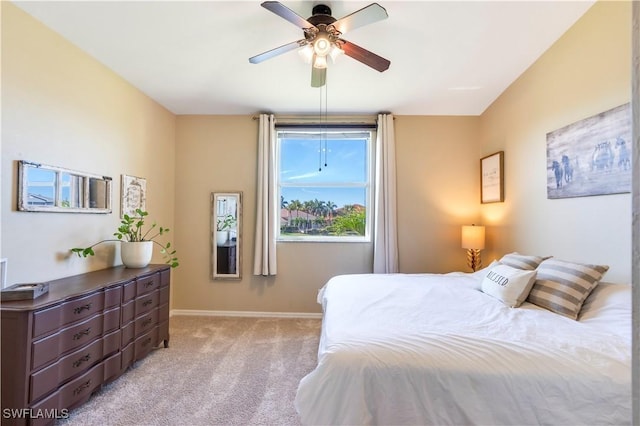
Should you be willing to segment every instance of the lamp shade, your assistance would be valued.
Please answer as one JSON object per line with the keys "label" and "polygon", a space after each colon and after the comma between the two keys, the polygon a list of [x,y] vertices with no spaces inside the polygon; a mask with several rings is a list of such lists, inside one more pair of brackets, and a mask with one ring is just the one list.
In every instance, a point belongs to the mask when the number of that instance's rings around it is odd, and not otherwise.
{"label": "lamp shade", "polygon": [[484,249],[485,245],[485,226],[479,226],[472,225],[468,226],[466,225],[462,227],[461,247],[467,249],[475,249],[479,250]]}
{"label": "lamp shade", "polygon": [[324,56],[314,55],[313,63],[313,67],[318,69],[322,69],[327,68],[327,61],[326,56]]}
{"label": "lamp shade", "polygon": [[318,35],[313,43],[313,48],[316,54],[317,55],[323,57],[327,55],[331,51],[332,44],[329,40],[326,35],[321,34]]}

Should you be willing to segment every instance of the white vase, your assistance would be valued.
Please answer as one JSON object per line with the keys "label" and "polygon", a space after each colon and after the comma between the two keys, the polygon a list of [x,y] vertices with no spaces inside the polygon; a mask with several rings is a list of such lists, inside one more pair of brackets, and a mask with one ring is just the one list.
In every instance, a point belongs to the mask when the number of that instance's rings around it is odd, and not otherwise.
{"label": "white vase", "polygon": [[124,265],[129,268],[141,268],[147,266],[151,260],[153,252],[153,241],[143,241],[139,242],[121,242],[121,259]]}
{"label": "white vase", "polygon": [[229,231],[225,230],[223,231],[216,231],[216,240],[217,246],[221,246],[225,244],[227,242],[229,234]]}

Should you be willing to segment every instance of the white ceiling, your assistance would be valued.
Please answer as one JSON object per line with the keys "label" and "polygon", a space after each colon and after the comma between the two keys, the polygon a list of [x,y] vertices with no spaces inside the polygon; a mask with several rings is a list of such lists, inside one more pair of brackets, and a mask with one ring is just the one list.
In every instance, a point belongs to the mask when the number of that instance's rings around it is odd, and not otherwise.
{"label": "white ceiling", "polygon": [[[320,107],[320,89],[310,87],[311,69],[294,50],[259,64],[249,64],[248,57],[304,37],[302,31],[292,24],[260,6],[260,1],[23,1],[14,3],[82,49],[175,114],[251,114],[261,111],[281,113],[317,113]],[[386,110],[399,115],[479,115],[592,5],[592,1],[412,1],[379,0],[390,18],[348,32],[343,38],[390,60],[390,69],[380,73],[346,56],[328,66],[327,104],[329,113],[373,113]],[[371,3],[346,0],[309,1],[281,0],[283,4],[306,19],[315,3],[329,4],[337,20]]]}

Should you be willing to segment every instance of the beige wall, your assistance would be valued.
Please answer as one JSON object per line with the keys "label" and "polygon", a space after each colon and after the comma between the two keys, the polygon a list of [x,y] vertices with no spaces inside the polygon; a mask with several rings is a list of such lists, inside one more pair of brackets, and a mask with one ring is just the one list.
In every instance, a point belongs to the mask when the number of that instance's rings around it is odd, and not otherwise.
{"label": "beige wall", "polygon": [[482,154],[486,155],[499,150],[505,150],[505,203],[482,205],[481,213],[488,232],[488,257],[515,250],[532,254],[549,255],[568,260],[611,265],[605,278],[612,281],[631,282],[631,195],[627,194],[548,200],[546,194],[546,133],[630,101],[631,77],[631,4],[627,2],[598,2],[554,45],[495,101],[481,117]]}
{"label": "beige wall", "polygon": [[[173,309],[293,312],[321,312],[316,302],[317,290],[335,274],[372,272],[372,244],[350,243],[278,243],[278,276],[269,278],[252,276],[255,220],[258,121],[246,116],[180,116],[177,121],[176,144],[176,167],[177,203],[176,228],[180,230],[177,245],[183,253],[187,253],[175,275],[181,284],[174,289]],[[463,268],[465,256],[459,241],[460,225],[477,219],[478,125],[478,117],[417,117],[401,116],[396,118],[397,169],[400,270],[404,272],[444,272]],[[239,281],[210,281],[210,193],[232,191],[243,191],[243,279]]]}
{"label": "beige wall", "polygon": [[480,197],[478,184],[480,151],[479,136],[479,117],[397,116],[395,122],[396,148],[399,257],[400,271],[405,273],[434,272],[440,273],[461,270],[469,270],[466,264],[466,251],[460,247],[461,226],[479,222],[478,201]]}
{"label": "beige wall", "polygon": [[[102,268],[121,261],[112,244],[101,246],[97,257],[88,260],[68,256],[70,247],[87,245],[112,236],[119,222],[120,174],[128,174],[147,178],[147,208],[162,226],[173,227],[175,174],[174,159],[175,117],[108,69],[10,3],[3,1],[2,6],[2,215],[2,257],[9,258],[8,283],[41,281]],[[112,177],[114,185],[112,215],[16,212],[16,161],[24,159]]]}

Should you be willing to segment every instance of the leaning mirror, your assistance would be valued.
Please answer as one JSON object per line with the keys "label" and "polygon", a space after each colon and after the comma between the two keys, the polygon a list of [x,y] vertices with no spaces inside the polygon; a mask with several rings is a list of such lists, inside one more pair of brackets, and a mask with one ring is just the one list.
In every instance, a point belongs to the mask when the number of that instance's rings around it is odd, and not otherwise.
{"label": "leaning mirror", "polygon": [[112,178],[48,165],[20,160],[18,164],[18,210],[22,211],[41,212],[105,213],[111,213],[111,190]]}
{"label": "leaning mirror", "polygon": [[211,261],[212,279],[241,279],[241,235],[242,213],[242,192],[221,192],[211,194],[211,242],[212,252]]}

